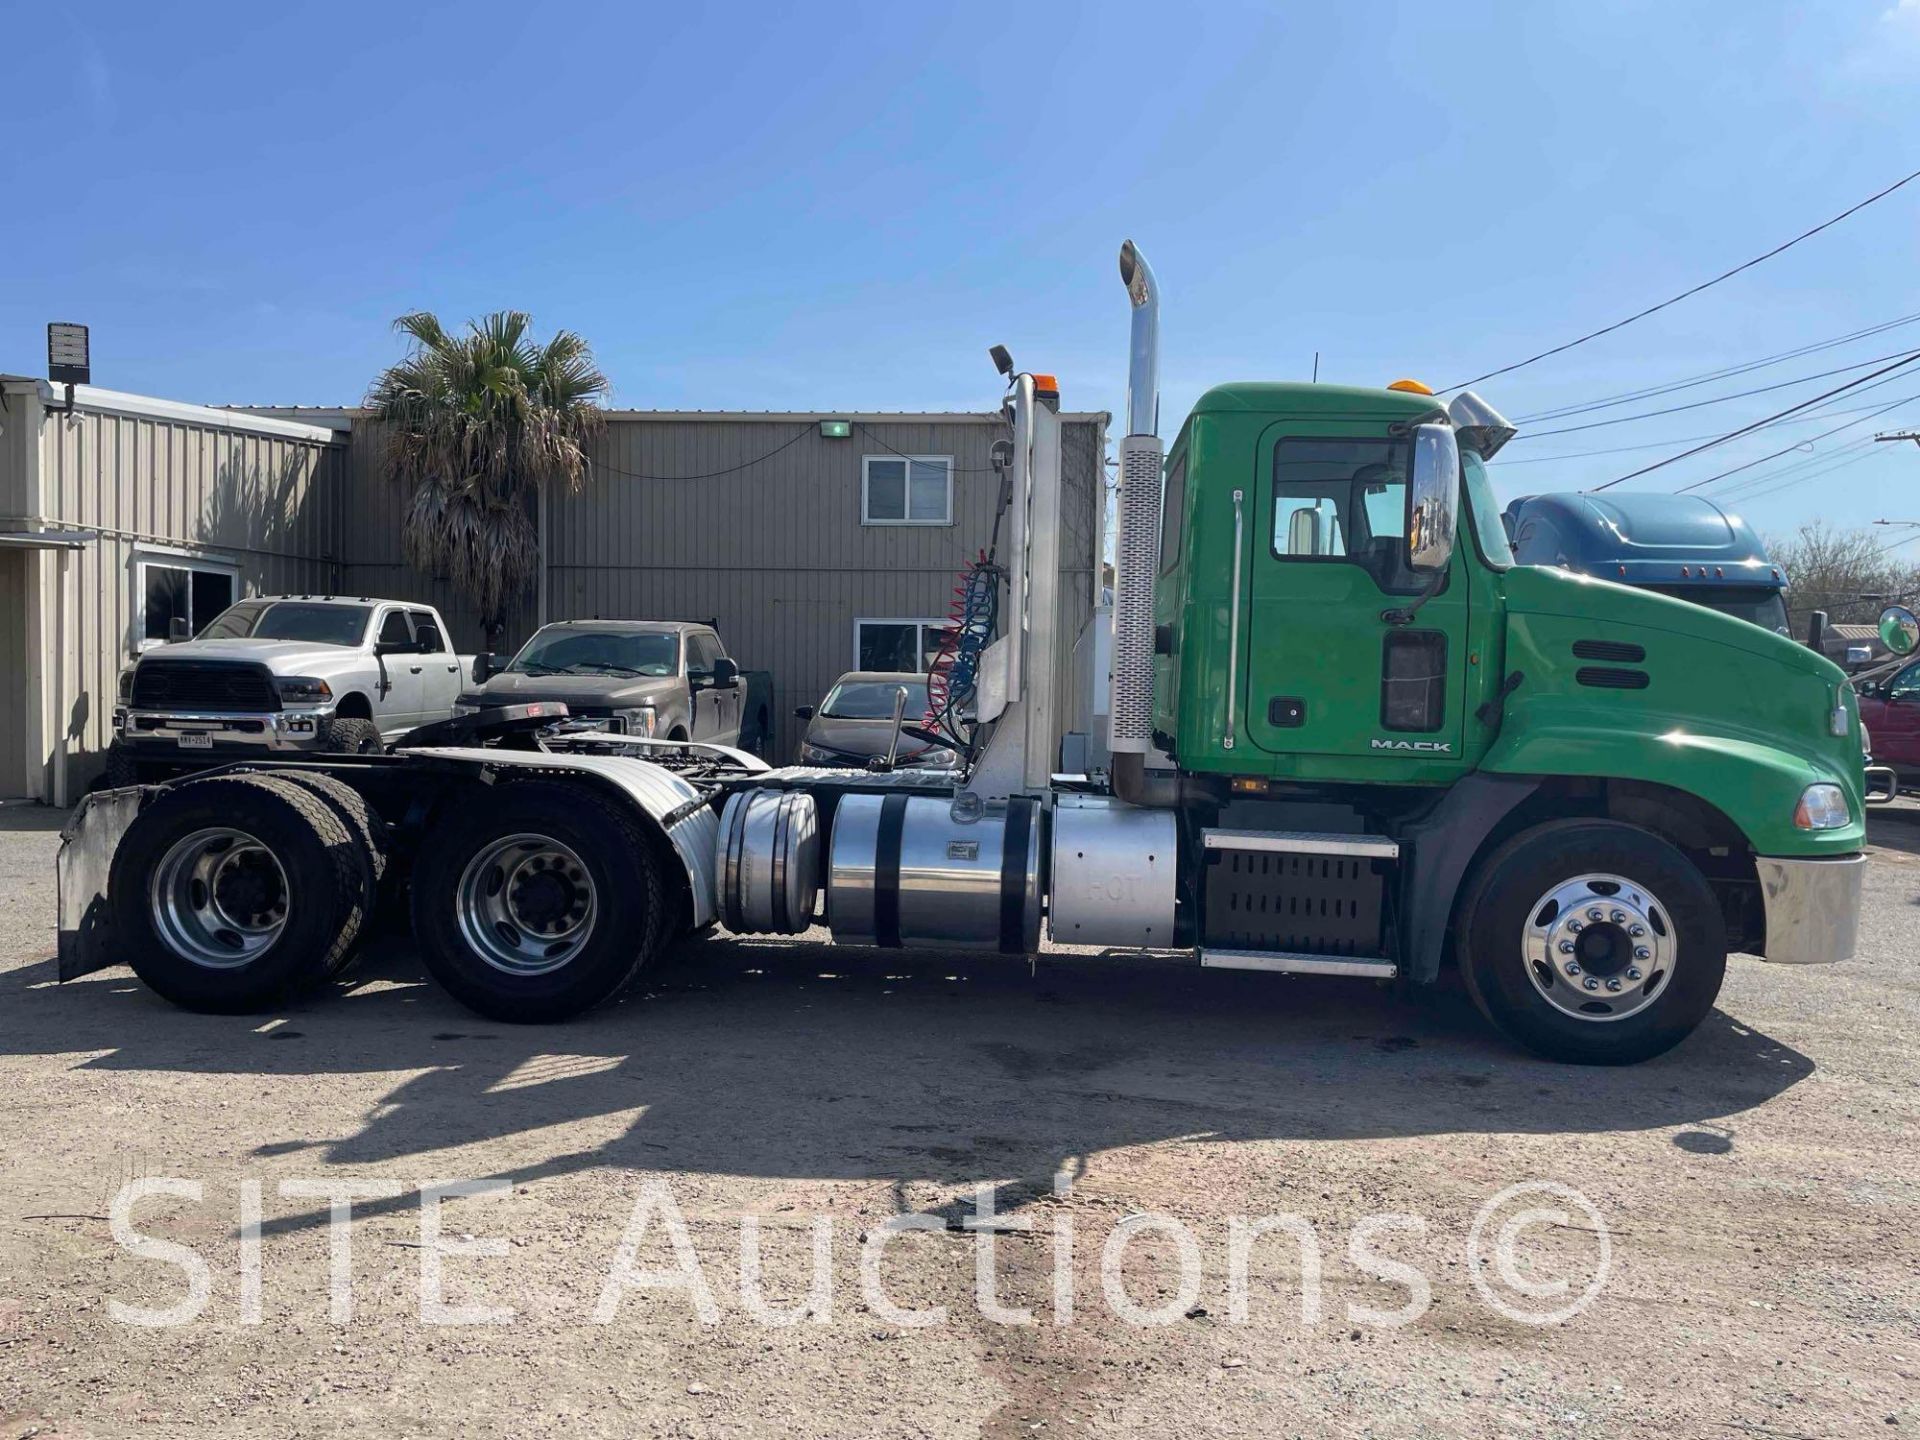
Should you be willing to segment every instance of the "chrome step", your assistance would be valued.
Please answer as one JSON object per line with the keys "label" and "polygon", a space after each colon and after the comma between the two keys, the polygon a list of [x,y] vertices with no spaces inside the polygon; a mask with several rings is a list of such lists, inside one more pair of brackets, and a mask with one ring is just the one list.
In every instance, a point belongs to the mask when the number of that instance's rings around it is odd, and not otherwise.
{"label": "chrome step", "polygon": [[1281,853],[1397,859],[1399,852],[1398,841],[1382,836],[1356,834],[1212,828],[1203,830],[1203,848],[1208,850],[1276,852]]}
{"label": "chrome step", "polygon": [[1394,962],[1382,959],[1319,955],[1291,952],[1202,948],[1199,953],[1201,967],[1209,968],[1265,971],[1278,973],[1322,975],[1389,980],[1397,977],[1398,967]]}

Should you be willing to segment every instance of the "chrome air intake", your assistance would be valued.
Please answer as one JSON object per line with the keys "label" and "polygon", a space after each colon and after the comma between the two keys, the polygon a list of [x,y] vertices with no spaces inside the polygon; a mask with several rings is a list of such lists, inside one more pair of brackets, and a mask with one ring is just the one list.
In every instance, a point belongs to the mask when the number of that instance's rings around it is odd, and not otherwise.
{"label": "chrome air intake", "polygon": [[1144,756],[1151,747],[1154,603],[1153,586],[1158,563],[1160,513],[1164,451],[1157,434],[1158,292],[1150,266],[1130,240],[1120,248],[1120,269],[1132,309],[1127,410],[1129,433],[1120,443],[1109,743],[1115,755]]}

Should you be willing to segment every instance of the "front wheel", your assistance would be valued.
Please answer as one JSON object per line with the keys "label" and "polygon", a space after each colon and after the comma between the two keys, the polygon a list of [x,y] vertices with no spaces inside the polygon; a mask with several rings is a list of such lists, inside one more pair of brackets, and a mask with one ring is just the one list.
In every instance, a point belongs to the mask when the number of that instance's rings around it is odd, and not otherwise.
{"label": "front wheel", "polygon": [[1630,1064],[1661,1054],[1689,1035],[1711,1010],[1725,977],[1726,941],[1722,913],[1705,878],[1679,849],[1647,831],[1609,820],[1568,820],[1541,825],[1510,839],[1482,863],[1475,877],[1456,932],[1456,949],[1467,988],[1482,1013],[1511,1038],[1549,1059],[1584,1064]]}
{"label": "front wheel", "polygon": [[413,925],[428,969],[459,1002],[490,1019],[508,1023],[557,1021],[584,1010],[616,993],[660,947],[671,912],[652,845],[627,807],[578,783],[517,781],[477,791],[457,804],[417,863],[412,883]]}

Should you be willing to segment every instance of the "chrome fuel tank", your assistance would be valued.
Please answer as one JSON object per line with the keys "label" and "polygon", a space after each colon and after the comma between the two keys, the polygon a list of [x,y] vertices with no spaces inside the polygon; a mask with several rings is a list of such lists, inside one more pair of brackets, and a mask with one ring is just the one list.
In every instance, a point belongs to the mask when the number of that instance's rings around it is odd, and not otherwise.
{"label": "chrome fuel tank", "polygon": [[817,895],[817,830],[815,802],[804,792],[741,791],[728,798],[719,827],[716,859],[721,923],[734,933],[798,933],[811,926]]}
{"label": "chrome fuel tank", "polygon": [[837,942],[888,947],[985,949],[1019,954],[1037,951],[1041,918],[1042,807],[1027,796],[981,811],[965,797],[861,794],[842,797],[833,818],[827,919]]}

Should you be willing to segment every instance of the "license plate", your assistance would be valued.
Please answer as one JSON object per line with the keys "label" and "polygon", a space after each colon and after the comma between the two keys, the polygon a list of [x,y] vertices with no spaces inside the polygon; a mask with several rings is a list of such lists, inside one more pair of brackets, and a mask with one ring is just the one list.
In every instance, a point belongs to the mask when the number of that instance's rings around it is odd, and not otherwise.
{"label": "license plate", "polygon": [[211,733],[182,733],[177,738],[177,744],[181,749],[211,750],[213,746],[213,737]]}

